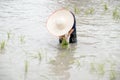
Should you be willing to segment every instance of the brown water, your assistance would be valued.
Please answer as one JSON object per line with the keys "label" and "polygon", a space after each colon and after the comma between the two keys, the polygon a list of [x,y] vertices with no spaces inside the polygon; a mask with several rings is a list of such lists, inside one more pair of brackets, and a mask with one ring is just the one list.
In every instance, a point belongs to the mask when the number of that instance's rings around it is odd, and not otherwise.
{"label": "brown water", "polygon": [[[120,78],[120,59],[119,61],[120,55],[120,19],[113,19],[113,12],[117,6],[118,13],[120,13],[120,0],[0,0],[0,42],[5,41],[5,48],[0,50],[0,80],[119,80]],[[75,13],[77,21],[77,32],[78,44],[70,44],[68,49],[62,49],[58,43],[58,39],[50,34],[49,33],[46,28],[46,21],[49,15],[54,11],[63,7],[67,8]]]}

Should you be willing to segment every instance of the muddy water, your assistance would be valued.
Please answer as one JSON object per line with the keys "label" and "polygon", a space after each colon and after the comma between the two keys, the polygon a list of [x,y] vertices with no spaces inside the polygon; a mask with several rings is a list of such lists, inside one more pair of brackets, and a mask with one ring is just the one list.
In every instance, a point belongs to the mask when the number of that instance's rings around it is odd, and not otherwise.
{"label": "muddy water", "polygon": [[[0,80],[119,80],[120,78],[120,59],[119,61],[120,55],[120,23],[119,19],[113,19],[113,12],[116,7],[120,12],[120,1],[118,0],[61,0],[0,0],[0,43],[5,42],[4,48],[0,49]],[[58,43],[58,39],[50,34],[49,33],[46,28],[46,21],[49,15],[54,11],[62,7],[64,7],[72,11],[76,15],[77,23],[77,34],[78,44],[70,44],[68,49],[62,49]]]}

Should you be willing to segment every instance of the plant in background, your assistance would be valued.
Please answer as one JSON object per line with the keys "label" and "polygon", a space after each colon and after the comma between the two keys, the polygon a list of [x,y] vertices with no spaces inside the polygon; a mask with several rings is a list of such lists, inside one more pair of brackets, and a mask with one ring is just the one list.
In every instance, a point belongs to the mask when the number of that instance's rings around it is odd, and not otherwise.
{"label": "plant in background", "polygon": [[110,77],[110,80],[116,80],[116,71],[115,70],[111,70],[110,72],[110,76],[109,74]]}
{"label": "plant in background", "polygon": [[6,42],[5,41],[1,41],[0,44],[0,50],[3,50],[5,48]]}
{"label": "plant in background", "polygon": [[21,43],[25,43],[25,36],[20,35],[22,36],[20,36],[20,41]]}
{"label": "plant in background", "polygon": [[74,9],[75,14],[79,14],[80,13],[80,9],[79,8],[75,6]]}
{"label": "plant in background", "polygon": [[39,51],[38,54],[38,58],[40,62],[42,59],[41,53]]}
{"label": "plant in background", "polygon": [[98,72],[98,74],[103,75],[105,74],[105,65],[103,64],[98,64],[97,70]]}
{"label": "plant in background", "polygon": [[92,6],[91,8],[87,9],[85,12],[86,15],[91,14],[93,14],[95,10]]}
{"label": "plant in background", "polygon": [[24,69],[26,75],[28,71],[28,61],[26,59],[25,64],[25,71]]}
{"label": "plant in background", "polygon": [[108,5],[106,3],[102,6],[104,6],[104,11],[107,11],[108,9]]}
{"label": "plant in background", "polygon": [[36,54],[31,56],[33,59],[38,59],[39,60],[39,64],[40,63],[42,59],[42,54],[41,56],[42,52],[40,51],[36,52]]}
{"label": "plant in background", "polygon": [[95,63],[90,63],[90,71],[93,72],[91,73],[96,72],[96,70]]}
{"label": "plant in background", "polygon": [[113,15],[112,13],[113,19],[119,20],[117,19],[120,19],[120,13],[118,9],[116,7],[113,11]]}
{"label": "plant in background", "polygon": [[11,34],[11,32],[9,32],[11,31],[7,32],[7,38],[9,41]]}
{"label": "plant in background", "polygon": [[115,63],[117,63],[113,61],[113,63],[111,63],[111,68],[109,72],[109,76],[110,80],[116,80],[117,75],[117,71],[115,70],[116,68],[115,69],[116,65]]}

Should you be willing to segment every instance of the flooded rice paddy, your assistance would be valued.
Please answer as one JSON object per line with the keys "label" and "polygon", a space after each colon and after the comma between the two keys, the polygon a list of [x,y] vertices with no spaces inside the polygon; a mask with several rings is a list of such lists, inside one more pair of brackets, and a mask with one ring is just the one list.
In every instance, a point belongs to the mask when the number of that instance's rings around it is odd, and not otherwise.
{"label": "flooded rice paddy", "polygon": [[[0,80],[119,80],[120,78],[120,0],[0,0]],[[71,10],[75,14],[77,21],[77,37],[78,41],[77,44],[70,44],[68,49],[62,49],[58,42],[58,38],[55,37],[50,34],[49,33],[46,28],[46,22],[49,15],[54,11],[63,7]]]}

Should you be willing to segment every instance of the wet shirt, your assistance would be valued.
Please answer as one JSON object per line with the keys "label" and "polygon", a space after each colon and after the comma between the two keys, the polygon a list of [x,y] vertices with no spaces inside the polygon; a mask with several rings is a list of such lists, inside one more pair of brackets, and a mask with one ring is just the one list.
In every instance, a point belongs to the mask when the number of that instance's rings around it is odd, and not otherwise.
{"label": "wet shirt", "polygon": [[74,29],[74,30],[71,34],[69,39],[69,43],[76,43],[77,41],[76,28],[76,20],[75,16],[71,11],[72,16],[73,14],[74,19],[74,23],[72,29]]}
{"label": "wet shirt", "polygon": [[[71,34],[69,39],[69,43],[76,43],[77,41],[76,28],[76,20],[75,16],[71,11],[72,16],[73,14],[74,19],[74,23],[72,29],[74,29],[74,30]],[[62,41],[62,39],[59,39],[60,44]]]}

